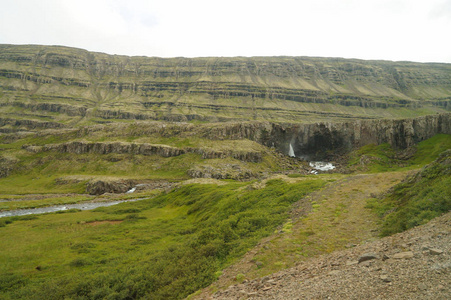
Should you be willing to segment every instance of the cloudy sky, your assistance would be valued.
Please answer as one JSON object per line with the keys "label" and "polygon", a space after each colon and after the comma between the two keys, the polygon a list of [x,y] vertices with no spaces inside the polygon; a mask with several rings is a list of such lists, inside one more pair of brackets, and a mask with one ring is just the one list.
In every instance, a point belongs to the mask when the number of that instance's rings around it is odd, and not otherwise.
{"label": "cloudy sky", "polygon": [[225,1],[199,0],[0,0],[0,43],[21,44],[63,45],[112,54],[170,57],[181,56],[189,57],[208,56],[315,56],[415,61],[422,62],[451,62],[451,0],[258,0],[229,0]]}

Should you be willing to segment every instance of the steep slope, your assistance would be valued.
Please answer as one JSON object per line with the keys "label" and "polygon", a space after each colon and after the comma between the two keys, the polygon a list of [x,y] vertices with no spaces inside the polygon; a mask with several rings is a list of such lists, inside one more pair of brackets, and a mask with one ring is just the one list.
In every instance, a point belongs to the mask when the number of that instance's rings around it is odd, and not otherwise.
{"label": "steep slope", "polygon": [[346,120],[350,118],[394,118],[421,115],[448,110],[451,97],[451,64],[425,64],[406,62],[368,61],[345,59],[301,57],[169,58],[116,56],[65,47],[0,45],[0,92],[1,118],[40,121],[50,126],[55,123],[70,124],[132,119],[149,120],[190,121],[268,120],[282,122],[303,122],[315,120]]}

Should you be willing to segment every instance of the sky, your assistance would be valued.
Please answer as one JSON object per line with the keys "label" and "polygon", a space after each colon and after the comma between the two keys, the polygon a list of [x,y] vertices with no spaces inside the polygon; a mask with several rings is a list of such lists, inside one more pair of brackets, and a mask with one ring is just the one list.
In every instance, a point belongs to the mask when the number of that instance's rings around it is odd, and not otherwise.
{"label": "sky", "polygon": [[111,54],[169,57],[242,56],[312,56],[426,62],[451,62],[451,0],[261,0],[257,1],[249,0],[86,0],[0,0],[0,44],[27,44],[62,45]]}

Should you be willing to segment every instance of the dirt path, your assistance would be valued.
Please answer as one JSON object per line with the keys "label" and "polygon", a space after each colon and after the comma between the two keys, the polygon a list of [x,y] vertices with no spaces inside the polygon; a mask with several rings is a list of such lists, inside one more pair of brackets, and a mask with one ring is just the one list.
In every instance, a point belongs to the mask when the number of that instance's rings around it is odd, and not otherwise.
{"label": "dirt path", "polygon": [[416,227],[404,232],[353,248],[310,259],[301,263],[297,266],[265,277],[232,286],[227,289],[216,293],[207,299],[272,299],[276,300],[307,299],[434,299],[451,299],[451,212],[445,215],[435,219],[425,225]]}
{"label": "dirt path", "polygon": [[290,220],[271,236],[261,241],[255,248],[251,250],[237,263],[225,269],[217,282],[205,289],[193,299],[210,299],[213,293],[240,282],[244,282],[283,270],[294,266],[313,257],[352,247],[361,244],[377,240],[378,232],[377,218],[369,209],[365,208],[367,199],[383,193],[406,177],[408,172],[391,172],[393,173],[352,175],[329,184],[324,188],[307,196],[294,205]]}

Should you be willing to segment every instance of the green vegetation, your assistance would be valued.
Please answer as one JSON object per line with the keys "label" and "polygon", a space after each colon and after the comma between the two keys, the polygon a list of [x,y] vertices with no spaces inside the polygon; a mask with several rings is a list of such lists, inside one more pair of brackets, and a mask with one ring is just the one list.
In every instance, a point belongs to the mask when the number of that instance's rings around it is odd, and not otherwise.
{"label": "green vegetation", "polygon": [[[451,136],[440,134],[404,151],[391,148],[388,144],[364,146],[349,155],[349,174],[307,175],[307,163],[278,153],[303,127],[322,146],[322,138],[334,140],[328,124],[324,134],[321,122],[399,118],[435,115],[417,120],[429,125],[419,135],[440,132],[449,119],[448,113],[451,99],[450,65],[296,57],[214,58],[155,58],[114,56],[65,47],[0,45],[0,211],[93,201],[106,201],[141,197],[145,200],[87,211],[69,210],[51,214],[0,218],[0,299],[180,299],[228,276],[233,284],[288,267],[303,259],[374,239],[379,215],[382,220],[382,234],[387,235],[420,224],[450,209],[449,151],[434,162],[444,150],[451,149]],[[252,267],[230,274],[223,269],[242,258],[251,248],[253,255]],[[133,185],[148,182],[159,189],[128,194],[112,195]],[[418,175],[398,185],[385,199],[375,197],[401,181],[407,173],[429,164]],[[409,130],[402,121],[386,134],[404,134]],[[162,189],[192,178],[191,184],[182,183],[169,192]],[[312,127],[295,124],[320,122]],[[102,196],[87,196],[103,192]]]}
{"label": "green vegetation", "polygon": [[416,151],[411,161],[410,165],[421,167],[432,162],[438,158],[441,153],[448,149],[451,149],[451,135],[443,134],[438,134],[426,140],[421,142],[415,147]]}
{"label": "green vegetation", "polygon": [[419,143],[412,148],[407,150],[411,153],[405,153],[405,150],[395,150],[387,143],[379,145],[370,144],[362,147],[350,154],[350,158],[348,163],[350,167],[358,171],[364,171],[374,173],[400,170],[415,169],[432,162],[444,151],[451,148],[451,135],[443,134],[438,134],[433,137]]}
{"label": "green vegetation", "polygon": [[4,237],[0,242],[0,260],[7,263],[1,265],[0,291],[5,299],[42,299],[52,295],[54,299],[72,298],[101,299],[121,299],[147,297],[154,299],[180,299],[213,282],[224,267],[233,262],[262,238],[270,234],[287,219],[287,212],[292,204],[308,193],[323,186],[326,182],[318,177],[292,184],[277,180],[268,181],[264,189],[247,189],[248,183],[230,183],[222,186],[210,185],[187,185],[152,199],[88,211],[42,215],[29,220],[18,219],[12,223],[10,218],[4,218],[0,233]]}
{"label": "green vegetation", "polygon": [[3,211],[22,209],[35,208],[48,206],[68,204],[73,204],[87,201],[91,201],[95,198],[91,196],[78,196],[72,195],[74,196],[50,197],[45,199],[29,200],[18,200],[14,201],[0,202],[0,210]]}
{"label": "green vegetation", "polygon": [[382,220],[382,229],[381,234],[384,236],[403,231],[418,225],[424,224],[433,218],[438,216],[451,210],[451,151],[449,150],[442,153],[436,161],[426,166],[418,173],[407,180],[397,185],[391,193],[382,199],[369,199],[368,206],[378,213]]}

